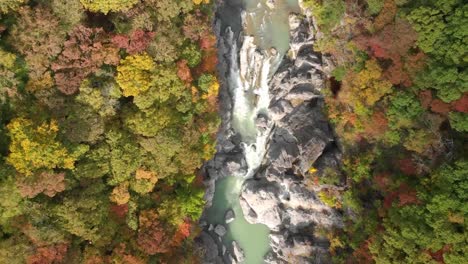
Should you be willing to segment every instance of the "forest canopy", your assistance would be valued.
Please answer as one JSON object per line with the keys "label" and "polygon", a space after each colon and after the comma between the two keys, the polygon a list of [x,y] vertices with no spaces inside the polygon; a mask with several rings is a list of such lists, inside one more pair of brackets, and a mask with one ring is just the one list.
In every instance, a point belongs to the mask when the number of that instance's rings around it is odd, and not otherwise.
{"label": "forest canopy", "polygon": [[304,5],[310,8],[318,27],[319,35],[313,49],[321,52],[332,70],[328,72],[330,88],[326,93],[327,111],[341,144],[344,154],[343,171],[337,175],[312,173],[310,181],[333,182],[346,187],[334,193],[333,202],[330,202],[330,193],[321,193],[322,200],[331,204],[343,213],[346,224],[344,228],[335,230],[328,235],[335,263],[465,263],[468,258],[466,245],[468,173],[467,169],[468,73],[468,33],[466,25],[468,21],[466,1],[454,0],[403,1],[399,0],[333,1],[305,0]]}
{"label": "forest canopy", "polygon": [[211,31],[212,5],[208,0],[149,1],[129,0],[55,0],[47,1],[7,0],[0,3],[0,263],[164,263],[169,260],[181,263],[194,260],[197,256],[191,240],[197,233],[196,223],[204,207],[203,190],[198,173],[204,161],[212,157],[218,124],[217,101],[218,84],[215,76],[216,52]]}

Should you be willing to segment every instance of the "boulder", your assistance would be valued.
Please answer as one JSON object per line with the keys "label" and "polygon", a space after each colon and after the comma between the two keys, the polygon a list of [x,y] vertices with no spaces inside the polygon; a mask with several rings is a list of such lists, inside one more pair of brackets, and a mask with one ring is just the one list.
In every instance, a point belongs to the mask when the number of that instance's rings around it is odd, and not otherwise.
{"label": "boulder", "polygon": [[221,237],[225,235],[226,235],[227,231],[226,227],[222,225],[219,225],[219,224],[214,228],[214,232]]}
{"label": "boulder", "polygon": [[225,216],[225,223],[228,224],[234,221],[235,219],[235,214],[233,210],[231,209],[230,209],[226,211]]}
{"label": "boulder", "polygon": [[280,201],[278,197],[280,190],[277,186],[264,182],[253,180],[247,180],[244,185],[240,198],[240,203],[245,217],[247,221],[254,224],[257,223],[262,223],[269,227],[271,230],[278,231],[282,223],[281,215],[279,205],[280,205]]}
{"label": "boulder", "polygon": [[265,4],[271,9],[274,9],[276,6],[275,2],[277,1],[275,0],[267,0]]}

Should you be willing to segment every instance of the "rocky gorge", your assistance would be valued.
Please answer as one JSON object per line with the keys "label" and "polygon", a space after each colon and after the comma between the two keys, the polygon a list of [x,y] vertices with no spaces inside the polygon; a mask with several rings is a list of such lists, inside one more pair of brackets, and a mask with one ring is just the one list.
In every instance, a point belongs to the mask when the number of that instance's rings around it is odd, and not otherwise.
{"label": "rocky gorge", "polygon": [[[244,217],[250,224],[262,224],[269,228],[269,251],[264,257],[264,263],[330,263],[329,242],[326,236],[326,230],[342,227],[343,223],[339,212],[323,203],[317,195],[322,188],[337,188],[333,186],[312,185],[306,180],[310,169],[314,168],[316,177],[326,177],[331,170],[339,173],[340,151],[332,129],[324,112],[324,101],[321,91],[325,85],[322,56],[313,50],[315,35],[313,19],[305,14],[290,14],[289,19],[289,51],[282,58],[274,48],[265,50],[257,47],[251,36],[245,35],[245,14],[243,1],[218,1],[214,26],[218,38],[219,76],[221,80],[220,97],[220,111],[222,123],[217,140],[217,152],[212,160],[206,163],[203,169],[205,177],[207,209],[199,222],[203,230],[197,240],[204,253],[204,263],[245,263],[244,249],[236,240],[227,243],[223,238],[229,230],[229,225],[236,217]],[[265,109],[254,112],[253,121],[257,138],[254,142],[239,130],[249,126],[235,124],[236,92],[232,87],[233,69],[237,69],[243,80],[249,79],[261,88],[260,82],[266,82],[268,96]],[[217,182],[224,178],[234,176],[243,178],[238,197],[243,216],[238,215],[230,209],[223,213],[224,223],[211,223],[207,211],[212,206]],[[265,98],[259,95],[259,91],[253,89],[245,91],[250,104],[260,105]],[[270,58],[271,70],[267,77],[262,69],[266,58]],[[275,8],[275,1],[267,1],[270,8]],[[249,155],[257,155],[254,163]]]}

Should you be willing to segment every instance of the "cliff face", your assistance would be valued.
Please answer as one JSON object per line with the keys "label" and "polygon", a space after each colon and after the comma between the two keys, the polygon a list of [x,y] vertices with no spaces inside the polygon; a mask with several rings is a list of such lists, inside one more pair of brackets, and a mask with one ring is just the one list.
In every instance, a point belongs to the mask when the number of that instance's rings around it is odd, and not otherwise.
{"label": "cliff face", "polygon": [[[324,170],[339,170],[340,153],[337,147],[333,132],[323,111],[324,101],[320,91],[324,85],[321,56],[312,49],[314,31],[308,18],[290,15],[290,50],[269,82],[270,101],[267,115],[257,115],[255,122],[259,134],[268,133],[266,152],[261,165],[252,177],[245,181],[239,198],[245,218],[248,222],[265,224],[271,230],[270,239],[271,250],[264,259],[268,263],[329,263],[328,240],[318,233],[330,228],[342,226],[340,214],[319,200],[318,193],[323,185],[306,186],[305,178],[310,168],[318,169],[317,176],[323,175]],[[215,26],[218,38],[220,79],[224,79],[220,93],[221,116],[223,120],[218,139],[217,153],[214,158],[205,165],[207,193],[207,208],[211,205],[216,180],[226,176],[245,175],[248,169],[242,146],[242,139],[232,128],[232,108],[233,96],[228,86],[229,71],[233,64],[233,52],[239,53],[245,39],[242,35],[241,13],[242,9],[240,1],[227,1],[218,4]],[[204,248],[205,254],[204,263],[235,263],[242,261],[237,244],[227,251],[213,227],[208,225],[202,217],[201,224],[204,229],[198,240]]]}

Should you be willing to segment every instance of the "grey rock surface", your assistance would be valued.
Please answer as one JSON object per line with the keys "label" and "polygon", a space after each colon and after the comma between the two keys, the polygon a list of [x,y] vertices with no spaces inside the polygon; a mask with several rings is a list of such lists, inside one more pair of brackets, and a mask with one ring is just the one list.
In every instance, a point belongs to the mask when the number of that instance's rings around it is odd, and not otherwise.
{"label": "grey rock surface", "polygon": [[219,236],[221,237],[225,235],[226,235],[227,231],[226,227],[222,225],[216,225],[215,229],[214,227],[214,232]]}
{"label": "grey rock surface", "polygon": [[[270,238],[271,251],[265,256],[265,263],[277,264],[286,263],[330,263],[329,242],[312,230],[334,228],[343,226],[340,212],[327,206],[318,199],[318,193],[322,187],[311,188],[306,185],[305,180],[311,167],[318,169],[318,177],[325,177],[324,170],[332,170],[339,173],[341,155],[334,134],[324,113],[324,101],[321,94],[325,82],[323,64],[321,55],[313,51],[314,35],[315,31],[311,18],[291,15],[289,20],[290,24],[290,53],[284,59],[269,83],[271,99],[267,115],[256,116],[255,123],[258,131],[262,132],[273,126],[268,143],[268,148],[261,166],[252,178],[245,181],[240,196],[240,202],[245,219],[249,222],[265,224],[271,231]],[[230,52],[238,52],[243,43],[241,14],[242,10],[241,0],[225,1],[218,0],[214,26],[218,38],[219,76],[221,81],[220,94],[220,112],[222,121],[217,140],[217,152],[214,158],[206,163],[203,168],[205,179],[207,207],[211,206],[216,180],[231,175],[244,175],[248,168],[240,142],[242,138],[232,130],[232,95],[228,89],[226,80],[230,67],[233,63],[229,58]],[[227,231],[224,225],[206,225],[202,219],[201,224],[204,230],[196,240],[204,250],[203,263],[241,263],[245,258],[243,251],[236,241],[228,248],[220,242]],[[236,217],[231,209],[224,216],[225,224],[230,223]]]}
{"label": "grey rock surface", "polygon": [[233,256],[237,262],[243,262],[245,259],[244,253],[240,246],[239,245],[236,241],[232,241],[232,252]]}

